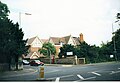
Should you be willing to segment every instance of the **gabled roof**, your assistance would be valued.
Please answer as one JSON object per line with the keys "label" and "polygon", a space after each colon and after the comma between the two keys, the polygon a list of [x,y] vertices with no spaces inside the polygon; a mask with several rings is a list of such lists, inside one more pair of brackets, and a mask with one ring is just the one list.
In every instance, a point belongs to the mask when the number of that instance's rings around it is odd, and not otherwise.
{"label": "gabled roof", "polygon": [[76,37],[72,37],[70,34],[69,36],[61,37],[50,37],[51,40],[52,38],[52,42],[56,45],[60,45],[61,42],[65,44],[67,44],[69,41],[70,37],[74,38],[73,39],[73,41],[76,45],[76,43],[79,44],[79,39]]}
{"label": "gabled roof", "polygon": [[60,41],[60,38],[58,37],[51,37],[49,38],[53,40],[52,41],[55,45],[59,45]]}
{"label": "gabled roof", "polygon": [[46,39],[42,39],[40,40],[44,43],[46,43],[50,40]]}
{"label": "gabled roof", "polygon": [[79,39],[81,38],[77,37],[73,37],[74,41],[75,44],[78,45],[80,44],[80,40]]}
{"label": "gabled roof", "polygon": [[26,56],[23,58],[29,58],[35,55],[33,54],[36,53],[39,59],[39,57],[46,57],[44,55],[39,53],[40,52],[34,51],[36,52],[31,52]]}
{"label": "gabled roof", "polygon": [[33,41],[37,38],[42,42],[39,38],[38,36],[34,36],[36,37],[31,37],[33,38],[28,39],[27,44],[30,45],[31,45]]}
{"label": "gabled roof", "polygon": [[31,37],[33,38],[28,39],[27,44],[29,45],[34,41],[36,37]]}
{"label": "gabled roof", "polygon": [[63,42],[66,44],[67,44],[71,36],[70,34],[69,36],[67,36],[63,37],[65,41]]}

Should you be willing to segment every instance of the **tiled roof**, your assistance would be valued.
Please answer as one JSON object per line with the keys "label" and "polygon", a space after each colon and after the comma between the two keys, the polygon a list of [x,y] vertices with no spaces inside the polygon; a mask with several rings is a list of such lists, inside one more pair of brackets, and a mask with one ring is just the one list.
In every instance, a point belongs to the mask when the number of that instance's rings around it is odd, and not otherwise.
{"label": "tiled roof", "polygon": [[[34,52],[30,52],[25,58],[30,58],[32,56]],[[39,53],[39,52],[36,51],[37,55],[40,57],[46,57],[44,55]]]}
{"label": "tiled roof", "polygon": [[71,36],[70,34],[69,36],[65,36],[64,38],[65,40],[65,44],[67,44]]}
{"label": "tiled roof", "polygon": [[67,44],[71,36],[73,39],[74,44],[78,44],[76,45],[80,44],[79,38],[75,37],[72,37],[70,34],[69,36],[61,37],[62,38],[58,37],[50,37],[51,40],[52,38],[53,43],[56,45],[60,45],[61,42],[65,44]]}
{"label": "tiled roof", "polygon": [[46,43],[50,40],[46,39],[42,39],[40,40],[44,43]]}
{"label": "tiled roof", "polygon": [[75,44],[77,45],[81,44],[80,43],[79,37],[73,37],[74,41]]}
{"label": "tiled roof", "polygon": [[55,45],[59,45],[60,43],[60,38],[58,37],[50,37],[51,40],[52,38],[52,40]]}
{"label": "tiled roof", "polygon": [[30,45],[31,45],[31,44],[37,37],[39,40],[39,41],[44,43],[45,42],[40,39],[38,38],[40,37],[36,36],[34,37],[33,37],[29,39],[28,38],[27,44]]}
{"label": "tiled roof", "polygon": [[31,37],[33,38],[28,39],[27,44],[29,45],[34,41],[36,37]]}

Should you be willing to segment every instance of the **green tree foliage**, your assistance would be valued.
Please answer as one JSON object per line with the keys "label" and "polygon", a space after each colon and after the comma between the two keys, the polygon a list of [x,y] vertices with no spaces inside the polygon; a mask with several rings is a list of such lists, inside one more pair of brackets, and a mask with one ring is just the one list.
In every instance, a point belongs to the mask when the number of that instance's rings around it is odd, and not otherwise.
{"label": "green tree foliage", "polygon": [[[18,62],[18,57],[23,56],[21,55],[27,53],[28,47],[24,45],[26,45],[26,41],[28,40],[23,40],[24,32],[23,34],[21,27],[20,29],[18,23],[14,24],[11,20],[6,17],[7,16],[9,15],[7,13],[10,11],[8,10],[6,5],[0,2],[0,9],[3,9],[1,10],[0,10],[2,14],[0,14],[0,63],[5,63],[5,62],[9,63],[11,62],[11,58],[12,58],[14,57],[17,64]],[[4,6],[6,7],[3,7]]]}
{"label": "green tree foliage", "polygon": [[[107,44],[102,43],[101,48],[100,46],[99,57],[101,62],[106,61],[115,61],[116,59],[115,60],[116,56],[118,61],[119,59],[120,61],[120,55],[119,57],[120,53],[120,29],[117,30],[117,31],[113,33],[115,35],[112,37],[112,41],[105,43]],[[120,19],[120,13],[117,13],[117,19]],[[110,58],[110,55],[114,55],[114,57],[112,58]],[[115,50],[116,48],[116,52],[117,52],[115,57]]]}
{"label": "green tree foliage", "polygon": [[83,43],[79,43],[81,44],[77,46],[74,46],[70,44],[71,45],[67,44],[63,45],[64,46],[60,48],[60,52],[58,56],[60,57],[58,58],[62,58],[63,55],[65,57],[63,58],[70,57],[65,53],[69,52],[73,52],[73,55],[77,55],[78,58],[86,58],[87,63],[91,63],[98,62],[99,54],[99,47],[94,46],[96,45],[91,46],[86,43],[87,42],[81,42]]}
{"label": "green tree foliage", "polygon": [[98,51],[99,53],[99,47],[94,46],[96,45],[91,46],[89,45],[85,42],[82,43],[76,47],[76,54],[78,57],[79,58],[86,58],[87,63],[91,63],[98,62],[98,60],[97,60],[99,55]]}
{"label": "green tree foliage", "polygon": [[[116,55],[118,60],[120,60],[120,56],[119,55],[120,55],[120,29],[119,29],[115,32],[115,34],[112,39],[111,45],[114,48],[114,45],[113,44],[115,42],[116,51],[117,51]],[[113,49],[114,50],[114,49]],[[114,51],[113,52],[114,52]]]}
{"label": "green tree foliage", "polygon": [[0,1],[0,19],[5,19],[7,17],[10,12],[8,9],[7,5],[3,3]]}
{"label": "green tree foliage", "polygon": [[39,52],[48,57],[50,56],[50,54],[56,55],[54,54],[56,54],[56,50],[54,46],[53,44],[52,46],[52,44],[48,42],[49,43],[44,43],[42,47],[43,48],[39,50]]}
{"label": "green tree foliage", "polygon": [[19,27],[18,23],[14,24],[14,22],[13,24],[11,20],[6,18],[7,19],[1,20],[0,21],[0,34],[1,32],[0,37],[0,43],[1,41],[0,46],[0,50],[2,53],[1,57],[2,56],[4,55],[5,57],[7,54],[8,57],[13,56],[17,56],[15,57],[20,56],[23,54],[27,52],[28,47],[24,46],[26,45],[26,40],[23,40],[24,32],[23,34],[22,29],[19,29]]}
{"label": "green tree foliage", "polygon": [[62,58],[63,55],[65,59],[67,56],[68,58],[67,53],[68,52],[73,52],[74,56],[75,54],[75,49],[73,45],[69,44],[64,44],[63,47],[60,48],[60,52],[58,56],[60,57],[58,58]]}
{"label": "green tree foliage", "polygon": [[107,44],[103,43],[101,45],[99,52],[99,58],[100,62],[104,62],[112,60],[110,59],[110,55],[113,55],[113,44],[111,42],[107,42]]}

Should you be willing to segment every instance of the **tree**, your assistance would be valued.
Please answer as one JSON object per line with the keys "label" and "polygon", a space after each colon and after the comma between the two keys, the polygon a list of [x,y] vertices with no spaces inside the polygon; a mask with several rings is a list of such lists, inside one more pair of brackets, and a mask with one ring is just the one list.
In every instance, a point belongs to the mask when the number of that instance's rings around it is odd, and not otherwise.
{"label": "tree", "polygon": [[110,55],[113,55],[113,44],[110,42],[105,43],[107,44],[103,43],[102,42],[99,52],[99,58],[100,62],[104,62],[112,60],[110,59]]}
{"label": "tree", "polygon": [[67,52],[73,52],[73,55],[75,55],[75,49],[73,45],[69,44],[64,44],[63,47],[60,48],[60,52],[58,56],[60,57],[58,58],[62,58],[63,55],[65,59],[67,56],[68,58]]}
{"label": "tree", "polygon": [[44,53],[42,54],[48,57],[50,56],[50,54],[56,55],[54,54],[56,54],[56,50],[54,46],[50,43],[48,42],[49,43],[44,43],[42,47],[43,48],[39,50],[40,53]]}
{"label": "tree", "polygon": [[16,68],[17,70],[18,68],[18,57],[19,57],[23,56],[21,55],[27,53],[28,48],[26,45],[25,47],[27,40],[23,40],[24,33],[23,32],[21,28],[19,28],[19,24],[18,23],[14,24],[10,19],[9,20],[7,16],[8,16],[9,9],[8,11],[7,5],[4,4],[0,2],[0,9],[3,9],[1,10],[0,11],[1,15],[0,13],[0,61],[1,63],[5,63],[6,62],[10,64],[12,58],[15,58]]}
{"label": "tree", "polygon": [[0,1],[0,19],[5,19],[7,17],[10,12],[8,9],[7,5],[3,3]]}
{"label": "tree", "polygon": [[86,58],[86,62],[89,63],[93,63],[98,62],[99,51],[99,47],[94,46],[96,45],[91,46],[86,43],[87,42],[81,42],[83,43],[79,43],[81,44],[76,47],[76,52],[75,52],[78,58]]}
{"label": "tree", "polygon": [[120,53],[120,29],[119,29],[113,34],[115,34],[112,38],[111,46],[114,48],[114,44],[113,44],[115,41],[115,46],[116,50],[117,54],[116,52],[116,57],[119,61],[120,59],[120,55],[119,57]]}

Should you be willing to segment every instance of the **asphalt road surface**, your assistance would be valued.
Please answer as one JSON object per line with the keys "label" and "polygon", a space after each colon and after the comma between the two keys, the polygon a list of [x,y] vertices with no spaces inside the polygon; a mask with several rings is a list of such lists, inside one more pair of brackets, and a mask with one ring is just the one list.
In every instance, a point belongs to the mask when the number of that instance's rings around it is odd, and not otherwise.
{"label": "asphalt road surface", "polygon": [[[44,79],[49,80],[55,81],[56,82],[60,82],[58,81],[62,82],[67,81],[73,82],[88,81],[120,81],[120,62],[111,62],[109,63],[92,64],[86,65],[45,65],[44,68]],[[37,79],[41,79],[39,75],[40,67],[41,66],[33,66],[25,65],[24,68],[25,73],[19,73],[15,75],[13,75],[3,76],[0,80],[7,81],[35,81]]]}

